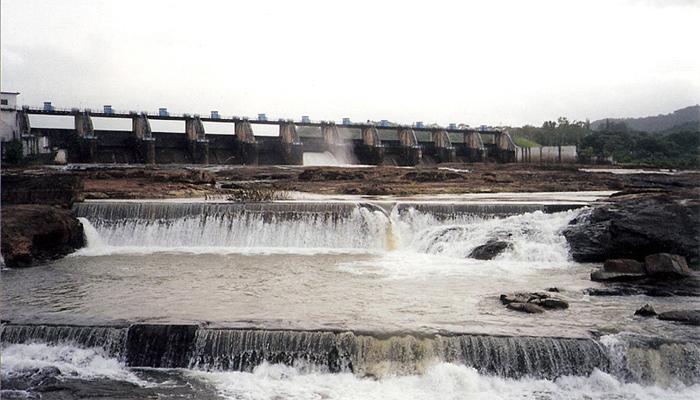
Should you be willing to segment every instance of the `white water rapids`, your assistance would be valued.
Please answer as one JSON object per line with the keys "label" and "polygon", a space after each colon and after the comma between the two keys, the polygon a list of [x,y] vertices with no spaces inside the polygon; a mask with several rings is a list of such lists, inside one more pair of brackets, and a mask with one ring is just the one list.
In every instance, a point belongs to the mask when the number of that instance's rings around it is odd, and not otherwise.
{"label": "white water rapids", "polygon": [[501,218],[494,218],[488,215],[459,214],[443,218],[411,208],[400,211],[395,207],[388,216],[383,210],[357,206],[344,213],[308,212],[290,217],[284,214],[249,212],[235,212],[211,215],[186,215],[165,219],[81,217],[87,240],[87,247],[79,251],[77,255],[137,254],[172,251],[176,252],[228,254],[233,253],[283,253],[305,254],[328,253],[373,253],[406,252],[444,256],[463,259],[476,247],[484,244],[489,240],[503,240],[512,244],[497,258],[502,261],[566,262],[569,258],[567,245],[560,231],[578,214],[576,210],[548,214],[538,211]]}

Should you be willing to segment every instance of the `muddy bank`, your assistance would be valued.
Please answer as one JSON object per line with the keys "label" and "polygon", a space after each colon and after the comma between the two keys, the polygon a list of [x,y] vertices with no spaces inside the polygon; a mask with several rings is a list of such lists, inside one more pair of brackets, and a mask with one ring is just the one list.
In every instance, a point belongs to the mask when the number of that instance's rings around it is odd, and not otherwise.
{"label": "muddy bank", "polygon": [[423,194],[576,191],[662,189],[692,188],[700,186],[700,171],[674,175],[646,174],[626,175],[580,171],[578,166],[558,166],[511,164],[459,164],[415,168],[381,167],[354,168],[269,166],[251,167],[133,166],[83,166],[62,170],[43,168],[9,171],[14,175],[73,176],[83,183],[82,196],[88,199],[182,198],[215,195],[224,197],[241,189],[264,189],[332,194],[397,195]]}

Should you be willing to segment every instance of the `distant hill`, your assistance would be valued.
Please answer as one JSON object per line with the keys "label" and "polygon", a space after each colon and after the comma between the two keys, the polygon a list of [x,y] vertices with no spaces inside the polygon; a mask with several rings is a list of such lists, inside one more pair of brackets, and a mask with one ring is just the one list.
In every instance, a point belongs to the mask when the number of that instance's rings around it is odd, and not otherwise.
{"label": "distant hill", "polygon": [[[607,119],[611,122],[624,122],[631,131],[658,132],[669,132],[678,131],[682,129],[700,129],[700,105],[694,105],[677,110],[672,113],[646,117],[636,118],[611,118]],[[606,119],[592,121],[591,125],[592,129],[597,130],[603,129],[606,123]]]}

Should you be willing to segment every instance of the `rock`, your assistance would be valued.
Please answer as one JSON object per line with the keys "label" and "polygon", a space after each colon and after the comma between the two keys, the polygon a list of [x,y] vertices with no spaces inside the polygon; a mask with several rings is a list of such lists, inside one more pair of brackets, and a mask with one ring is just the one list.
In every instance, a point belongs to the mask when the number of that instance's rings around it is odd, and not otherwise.
{"label": "rock", "polygon": [[405,174],[402,178],[408,180],[419,182],[440,182],[450,180],[462,179],[465,177],[461,174],[453,171],[439,170],[422,170],[412,171]]}
{"label": "rock", "polygon": [[646,273],[627,273],[611,272],[607,272],[602,269],[596,269],[592,271],[590,276],[592,281],[604,282],[608,281],[615,282],[621,282],[638,280],[643,279],[647,277]]}
{"label": "rock", "polygon": [[573,224],[566,228],[563,233],[569,244],[573,260],[581,262],[602,262],[607,259],[622,258],[642,259],[649,254],[666,252],[685,256],[692,265],[700,263],[700,199],[695,192],[680,192],[645,193],[619,196],[610,199],[609,203],[595,205],[588,214],[580,216]]}
{"label": "rock", "polygon": [[19,204],[34,204],[57,205],[69,207],[76,201],[80,201],[83,188],[83,181],[77,176],[63,173],[47,172],[40,174],[21,173],[13,172],[14,173],[3,172],[1,177],[2,205]]}
{"label": "rock", "polygon": [[551,287],[546,289],[548,292],[552,292],[559,293],[560,291],[560,289],[556,287]]}
{"label": "rock", "polygon": [[36,263],[64,256],[84,246],[83,225],[67,210],[44,205],[16,205],[14,206],[2,206],[2,246],[1,250],[6,266],[11,268],[31,266]]}
{"label": "rock", "polygon": [[528,303],[531,298],[530,296],[524,293],[515,293],[511,294],[502,294],[500,297],[501,302],[506,305],[512,303]]}
{"label": "rock", "polygon": [[637,274],[645,274],[646,272],[643,264],[637,260],[631,259],[609,259],[604,262],[603,269],[606,272],[624,273]]}
{"label": "rock", "polygon": [[646,271],[650,276],[661,277],[683,277],[690,276],[691,273],[684,257],[674,254],[660,253],[647,256],[645,259]]}
{"label": "rock", "polygon": [[86,192],[84,196],[85,199],[109,199],[110,197],[107,193],[101,192]]}
{"label": "rock", "polygon": [[671,311],[663,312],[658,315],[658,319],[662,320],[679,322],[690,325],[700,326],[700,310],[675,310]]}
{"label": "rock", "polygon": [[62,374],[58,368],[54,366],[45,366],[40,369],[35,373],[31,377],[32,385],[34,386],[53,379]]}
{"label": "rock", "polygon": [[534,305],[543,310],[546,309],[565,309],[569,307],[568,302],[558,298],[553,297],[549,293],[539,292],[515,292],[517,293],[503,294],[500,297],[501,302],[511,309],[511,305],[519,311],[534,312],[541,312],[539,311],[531,311],[523,310],[518,304]]}
{"label": "rock", "polygon": [[612,288],[589,288],[584,290],[584,293],[593,296],[618,296],[635,295],[642,294],[642,291],[638,289],[626,287],[614,287]]}
{"label": "rock", "polygon": [[540,305],[547,309],[567,309],[569,306],[568,302],[565,301],[560,299],[551,298],[547,298],[540,301]]}
{"label": "rock", "polygon": [[469,256],[471,258],[482,260],[490,260],[494,258],[510,247],[512,247],[512,244],[508,242],[494,239],[488,240],[488,242],[473,249]]}
{"label": "rock", "polygon": [[530,303],[510,303],[505,306],[509,309],[529,313],[544,313],[545,309],[538,305]]}
{"label": "rock", "polygon": [[646,317],[658,315],[654,309],[651,305],[647,304],[644,305],[644,306],[635,311],[634,315],[637,315]]}

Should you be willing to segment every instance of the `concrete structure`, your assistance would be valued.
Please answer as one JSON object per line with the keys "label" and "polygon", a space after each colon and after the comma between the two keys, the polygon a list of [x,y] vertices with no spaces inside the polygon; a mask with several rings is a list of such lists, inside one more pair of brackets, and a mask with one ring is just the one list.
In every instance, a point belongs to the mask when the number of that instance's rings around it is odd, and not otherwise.
{"label": "concrete structure", "polygon": [[399,164],[405,166],[413,166],[418,164],[422,157],[422,149],[417,140],[414,129],[408,127],[399,127],[397,132],[401,148],[399,160]]}
{"label": "concrete structure", "polygon": [[456,159],[456,148],[452,144],[448,134],[446,130],[442,129],[436,129],[431,132],[432,141],[435,147],[434,154],[437,162],[454,162]]}
{"label": "concrete structure", "polygon": [[241,164],[248,165],[254,165],[258,163],[258,156],[255,136],[250,123],[247,119],[235,122],[234,127],[236,150],[238,156]]}
{"label": "concrete structure", "polygon": [[137,153],[139,159],[148,164],[156,164],[156,152],[155,148],[156,144],[155,139],[153,136],[147,113],[135,114],[137,113],[131,113],[132,125],[132,136],[131,144],[135,153]]}
{"label": "concrete structure", "polygon": [[199,116],[195,115],[194,117],[186,117],[185,122],[185,127],[191,158],[194,163],[209,164],[209,142],[206,138],[204,127]]}
{"label": "concrete structure", "polygon": [[530,163],[576,163],[578,159],[577,149],[576,146],[544,146],[540,147],[525,147],[517,149],[516,160],[517,162]]}
{"label": "concrete structure", "polygon": [[302,143],[297,133],[295,123],[291,120],[281,122],[279,126],[280,150],[282,156],[283,164],[294,165],[303,165],[303,150]]}
{"label": "concrete structure", "polygon": [[511,137],[507,132],[496,132],[494,141],[496,146],[495,147],[494,157],[500,162],[506,163],[515,162],[516,160],[516,151],[517,147]]}
{"label": "concrete structure", "polygon": [[[329,152],[363,164],[414,165],[424,162],[477,162],[490,160],[504,162],[516,162],[517,148],[508,134],[497,130],[478,131],[461,126],[444,128],[420,126],[397,126],[382,120],[383,128],[370,123],[353,123],[345,118],[341,126],[331,122],[314,122],[306,118],[301,121],[286,120],[270,121],[262,114],[255,121],[237,117],[223,118],[217,112],[206,118],[195,115],[173,115],[138,113],[119,113],[107,108],[100,112],[74,109],[70,111],[57,110],[52,107],[22,109],[15,120],[16,132],[22,129],[27,138],[38,138],[49,143],[54,151],[63,151],[67,162],[116,163],[155,163],[272,164],[302,165],[304,152]],[[48,116],[72,116],[75,121],[74,129],[56,128],[30,128],[29,116],[33,114]],[[107,130],[94,130],[91,117],[131,119],[131,131]],[[150,120],[179,121],[184,122],[184,132],[152,132]],[[204,123],[234,123],[233,134],[206,133]],[[255,136],[255,125],[272,125],[278,127],[278,136]],[[37,143],[30,140],[27,148],[36,152]]]}
{"label": "concrete structure", "polygon": [[370,125],[362,128],[361,135],[361,143],[355,147],[355,153],[361,164],[378,165],[383,163],[385,150],[379,137],[378,131],[374,125]]}
{"label": "concrete structure", "polygon": [[0,92],[0,140],[4,142],[19,138],[19,131],[17,125],[17,96],[20,94],[16,92]]}
{"label": "concrete structure", "polygon": [[6,156],[6,151],[11,141],[18,141],[21,145],[21,153],[23,157],[33,156],[50,152],[48,140],[44,139],[32,133],[29,117],[27,113],[23,110],[17,108],[17,98],[20,92],[0,92],[0,146],[3,160]]}
{"label": "concrete structure", "polygon": [[480,133],[475,131],[468,131],[464,133],[463,139],[464,141],[464,151],[467,162],[480,162],[485,161],[486,157],[486,149],[482,137]]}

